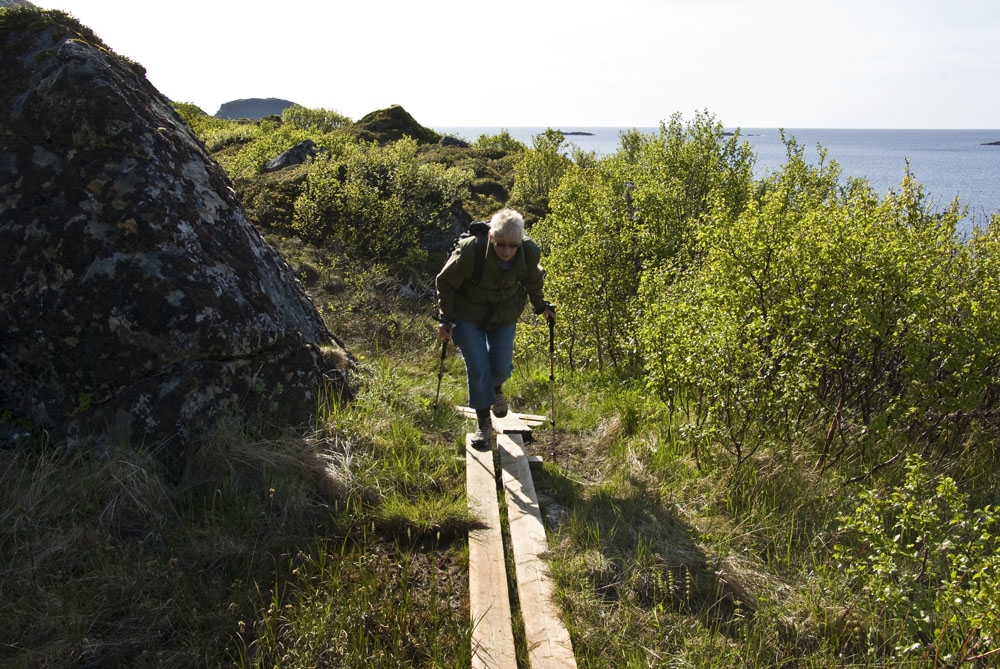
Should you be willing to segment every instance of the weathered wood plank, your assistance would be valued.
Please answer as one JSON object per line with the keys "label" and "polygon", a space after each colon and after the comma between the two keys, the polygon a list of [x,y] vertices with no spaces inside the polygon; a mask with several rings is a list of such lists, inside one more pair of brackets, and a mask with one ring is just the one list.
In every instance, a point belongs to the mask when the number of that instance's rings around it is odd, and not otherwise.
{"label": "weathered wood plank", "polygon": [[500,434],[497,438],[497,447],[500,453],[504,487],[519,599],[531,669],[576,668],[571,639],[554,600],[554,586],[547,566],[541,557],[548,549],[544,528],[529,466],[520,435]]}
{"label": "weathered wood plank", "polygon": [[[509,412],[507,417],[503,419],[492,418],[494,425],[500,420],[504,420],[509,417],[516,418],[525,424],[530,427],[535,427],[548,421],[547,417],[529,414],[522,414],[513,412]],[[475,410],[464,406],[455,406],[456,412],[467,418],[475,419],[476,415]]]}
{"label": "weathered wood plank", "polygon": [[525,434],[531,434],[533,426],[520,418],[519,414],[509,413],[502,418],[492,417],[492,423],[496,432],[510,434],[514,433]]}
{"label": "weathered wood plank", "polygon": [[529,414],[518,413],[517,416],[522,420],[529,423],[537,424],[541,424],[547,422],[550,417],[537,415]]}
{"label": "weathered wood plank", "polygon": [[516,669],[517,663],[512,629],[509,597],[492,448],[479,449],[472,445],[472,434],[466,435],[467,495],[470,506],[486,527],[469,531],[469,562],[470,610],[473,625],[471,666],[475,669]]}

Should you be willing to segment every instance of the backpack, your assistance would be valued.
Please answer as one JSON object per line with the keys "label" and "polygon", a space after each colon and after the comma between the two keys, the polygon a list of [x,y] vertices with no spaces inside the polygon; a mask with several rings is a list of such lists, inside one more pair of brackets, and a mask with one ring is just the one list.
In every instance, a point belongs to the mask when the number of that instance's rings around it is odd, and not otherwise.
{"label": "backpack", "polygon": [[487,221],[474,221],[469,224],[468,229],[457,238],[452,245],[451,253],[458,249],[461,241],[472,236],[476,237],[476,253],[474,270],[471,278],[476,284],[481,281],[483,274],[483,267],[490,228],[490,223]]}

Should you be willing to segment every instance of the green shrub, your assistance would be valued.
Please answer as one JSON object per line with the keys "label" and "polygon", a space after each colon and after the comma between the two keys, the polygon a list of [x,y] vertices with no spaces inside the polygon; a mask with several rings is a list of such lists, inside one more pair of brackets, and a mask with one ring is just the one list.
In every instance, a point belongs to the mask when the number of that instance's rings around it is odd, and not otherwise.
{"label": "green shrub", "polygon": [[373,143],[346,146],[342,154],[331,154],[314,162],[309,169],[303,193],[296,203],[293,226],[304,238],[360,261],[386,263],[395,273],[403,273],[423,265],[428,257],[428,250],[445,245],[452,236],[450,215],[467,194],[472,173],[435,164],[422,164],[417,158],[417,142],[407,138],[384,147]]}
{"label": "green shrub", "polygon": [[[549,290],[561,308],[560,319],[573,365],[613,368],[632,374],[643,365],[636,334],[640,319],[639,288],[645,273],[667,271],[671,267],[689,265],[696,248],[696,233],[702,221],[717,209],[735,217],[752,190],[752,156],[736,136],[726,137],[720,124],[707,114],[700,114],[686,126],[677,115],[654,136],[633,131],[622,134],[619,152],[606,159],[563,164],[557,188],[552,182],[551,211],[531,232],[546,246]],[[560,136],[545,136],[548,158],[555,174],[554,154]],[[519,172],[518,186],[523,194],[525,181]],[[529,151],[521,165],[523,171],[533,153]],[[539,198],[547,191],[540,187],[535,191]]]}
{"label": "green shrub", "polygon": [[994,534],[1000,515],[990,506],[971,512],[952,478],[931,475],[922,459],[914,455],[906,459],[905,483],[889,492],[864,491],[855,510],[841,517],[843,538],[833,551],[864,614],[870,617],[868,640],[871,653],[891,661],[921,660],[935,666],[958,666],[995,657],[1000,629],[1000,542]]}
{"label": "green shrub", "polygon": [[571,162],[562,152],[564,137],[561,132],[550,128],[543,133],[534,136],[532,149],[520,152],[514,164],[515,183],[510,195],[512,205],[518,208],[525,217],[526,224],[530,224],[548,213],[550,195],[555,189]]}
{"label": "green shrub", "polygon": [[826,466],[847,454],[874,461],[891,435],[922,434],[950,428],[950,413],[978,409],[988,371],[981,344],[968,336],[972,269],[969,251],[956,239],[957,206],[935,215],[926,211],[920,189],[908,175],[899,194],[880,200],[865,182],[854,181],[842,189],[836,163],[807,167],[794,143],[790,141],[790,160],[779,174],[766,181],[737,220],[722,214],[705,220],[698,237],[701,260],[683,272],[666,266],[644,276],[642,338],[651,384],[669,402],[681,402],[691,423],[732,452],[737,464],[765,443],[788,443],[804,432],[826,434],[817,444],[819,465]]}
{"label": "green shrub", "polygon": [[216,134],[222,134],[240,128],[251,127],[227,120],[217,118],[208,114],[192,103],[180,102],[174,102],[173,108],[188,126],[206,145],[210,152],[223,148],[226,144],[213,143],[209,138]]}
{"label": "green shrub", "polygon": [[476,152],[492,157],[496,157],[509,154],[514,154],[522,152],[527,149],[526,145],[522,142],[512,137],[508,131],[505,129],[495,135],[482,134],[472,143],[471,148]]}
{"label": "green shrub", "polygon": [[285,109],[281,115],[283,124],[301,130],[313,131],[325,134],[346,126],[352,122],[350,118],[333,110],[306,108],[298,105],[294,105]]}
{"label": "green shrub", "polygon": [[314,133],[289,126],[278,125],[264,118],[246,129],[236,128],[227,129],[226,134],[211,134],[206,142],[211,141],[217,146],[221,146],[221,142],[232,141],[233,136],[239,136],[240,149],[233,153],[224,153],[217,156],[219,163],[234,180],[245,179],[259,175],[267,162],[307,139],[317,140]]}

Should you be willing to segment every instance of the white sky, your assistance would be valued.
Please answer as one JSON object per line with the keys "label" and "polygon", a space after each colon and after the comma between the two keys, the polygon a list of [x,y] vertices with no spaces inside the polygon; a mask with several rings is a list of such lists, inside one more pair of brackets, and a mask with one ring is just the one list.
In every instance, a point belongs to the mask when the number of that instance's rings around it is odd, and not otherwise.
{"label": "white sky", "polygon": [[600,3],[565,0],[510,0],[494,3],[460,0],[293,0],[262,3],[231,0],[182,0],[148,4],[139,0],[34,0],[35,5],[68,12],[95,31],[111,49],[146,66],[149,81],[173,101],[192,102],[213,115],[222,103],[240,98],[284,98],[308,107],[332,109],[353,118],[400,103],[420,124],[431,127],[608,126],[650,127],[680,111],[686,120],[705,109],[726,126],[806,128],[1000,128],[1000,2],[993,0],[612,0]]}

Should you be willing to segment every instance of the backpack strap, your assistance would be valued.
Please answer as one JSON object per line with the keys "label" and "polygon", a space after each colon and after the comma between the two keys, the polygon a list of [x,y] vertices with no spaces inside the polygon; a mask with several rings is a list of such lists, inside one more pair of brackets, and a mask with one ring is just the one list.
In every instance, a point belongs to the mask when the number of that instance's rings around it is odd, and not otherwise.
{"label": "backpack strap", "polygon": [[489,222],[475,221],[469,225],[469,233],[475,235],[476,239],[476,252],[474,270],[471,278],[477,284],[481,282],[483,274],[485,257],[487,248],[489,229]]}
{"label": "backpack strap", "polygon": [[487,237],[477,235],[476,246],[476,253],[475,264],[472,279],[475,283],[480,283],[482,279],[484,268],[484,264],[486,251]]}

